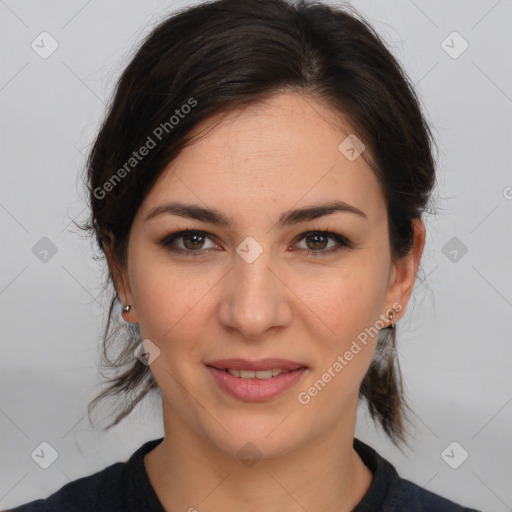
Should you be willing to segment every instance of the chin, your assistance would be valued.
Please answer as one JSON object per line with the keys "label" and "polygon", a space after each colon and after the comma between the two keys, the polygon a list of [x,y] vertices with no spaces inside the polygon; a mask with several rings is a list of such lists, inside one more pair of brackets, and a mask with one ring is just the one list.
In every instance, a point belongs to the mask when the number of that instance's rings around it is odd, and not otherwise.
{"label": "chin", "polygon": [[255,459],[267,458],[265,459],[275,458],[286,454],[295,448],[299,448],[310,429],[303,423],[296,425],[297,418],[286,418],[286,414],[268,414],[261,411],[253,414],[243,413],[225,415],[220,427],[216,422],[210,422],[207,435],[210,443],[229,456],[237,458],[242,461],[245,456]]}

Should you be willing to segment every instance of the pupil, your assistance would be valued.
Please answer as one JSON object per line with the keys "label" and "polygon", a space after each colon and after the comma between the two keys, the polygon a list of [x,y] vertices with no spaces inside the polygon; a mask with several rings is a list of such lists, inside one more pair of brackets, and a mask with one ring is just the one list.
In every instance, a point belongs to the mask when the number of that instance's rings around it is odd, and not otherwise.
{"label": "pupil", "polygon": [[[184,236],[184,244],[187,248],[192,249],[196,249],[201,247],[203,236],[199,234],[189,234]],[[193,241],[192,242],[192,247],[187,246],[187,241],[189,241],[194,238],[197,240]],[[196,246],[199,245],[199,247]]]}
{"label": "pupil", "polygon": [[[198,249],[202,244],[203,240],[203,236],[199,234],[189,234],[184,236],[185,246],[190,249]],[[315,245],[314,249],[320,249],[325,248],[326,236],[319,234],[308,235],[308,239],[313,241],[313,245]],[[191,241],[193,247],[190,247],[186,244]],[[317,246],[320,245],[320,247]]]}
{"label": "pupil", "polygon": [[[313,234],[315,235],[310,235],[308,238],[316,240],[317,241],[313,242],[316,246],[319,243],[320,243],[321,247],[315,247],[316,249],[320,249],[325,248],[325,242],[326,238],[324,235],[318,234]],[[324,239],[324,243],[323,244],[320,242],[318,242],[318,239]]]}

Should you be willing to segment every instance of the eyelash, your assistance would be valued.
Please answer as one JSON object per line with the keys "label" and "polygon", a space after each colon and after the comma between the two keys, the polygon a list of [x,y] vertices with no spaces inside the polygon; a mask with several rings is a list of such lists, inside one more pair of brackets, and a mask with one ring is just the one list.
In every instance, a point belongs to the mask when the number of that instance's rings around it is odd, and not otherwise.
{"label": "eyelash", "polygon": [[[338,246],[325,250],[320,250],[316,251],[305,249],[300,249],[301,251],[305,251],[308,256],[314,257],[328,255],[338,251],[342,248],[352,248],[353,244],[346,238],[334,232],[323,230],[314,230],[303,233],[296,238],[294,244],[299,242],[309,235],[318,235],[325,236],[339,244]],[[186,229],[186,230],[179,231],[166,235],[160,242],[160,244],[173,253],[185,254],[195,257],[203,256],[206,249],[190,250],[179,249],[171,245],[175,240],[189,234],[197,234],[212,239],[212,236],[208,233],[203,231]]]}

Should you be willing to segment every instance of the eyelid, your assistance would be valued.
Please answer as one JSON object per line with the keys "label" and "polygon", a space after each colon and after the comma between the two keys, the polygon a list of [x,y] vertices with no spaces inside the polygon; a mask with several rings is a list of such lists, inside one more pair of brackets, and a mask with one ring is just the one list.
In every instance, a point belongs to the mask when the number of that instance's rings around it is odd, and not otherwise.
{"label": "eyelid", "polygon": [[[196,234],[201,235],[209,239],[214,243],[218,245],[215,241],[215,236],[205,231],[200,230],[196,229],[190,229],[186,228],[186,229],[174,231],[165,236],[159,243],[163,246],[168,248],[175,240],[179,239],[188,234]],[[195,251],[178,248],[176,251],[177,252],[198,253],[206,249],[199,249]]]}
{"label": "eyelid", "polygon": [[[309,235],[317,234],[322,235],[336,242],[337,246],[322,250],[298,249],[305,252],[309,255],[318,256],[331,254],[343,248],[352,248],[354,245],[348,238],[336,232],[326,229],[313,229],[301,233],[294,238],[293,245],[295,245]],[[196,256],[201,255],[210,248],[204,249],[190,250],[178,248],[170,248],[173,241],[189,234],[199,234],[210,240],[217,245],[221,245],[215,241],[217,237],[203,230],[185,228],[185,229],[172,232],[160,240],[160,244],[172,252]]]}
{"label": "eyelid", "polygon": [[[304,239],[309,235],[316,234],[324,236],[338,243],[339,246],[352,247],[353,243],[348,239],[342,235],[334,231],[327,229],[323,229],[321,230],[310,230],[302,233],[295,238],[294,244]],[[320,253],[329,251],[323,250],[317,251],[310,251],[313,252]],[[307,248],[303,250],[308,250]]]}

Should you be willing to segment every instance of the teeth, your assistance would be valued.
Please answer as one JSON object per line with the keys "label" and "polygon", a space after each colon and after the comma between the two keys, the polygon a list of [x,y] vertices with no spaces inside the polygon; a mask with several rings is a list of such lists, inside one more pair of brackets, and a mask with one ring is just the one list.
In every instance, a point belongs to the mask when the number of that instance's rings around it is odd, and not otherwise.
{"label": "teeth", "polygon": [[262,371],[236,370],[238,369],[228,369],[224,370],[236,377],[247,378],[268,379],[276,376],[282,373],[289,373],[289,370],[279,369],[274,369]]}

